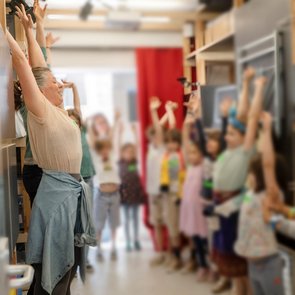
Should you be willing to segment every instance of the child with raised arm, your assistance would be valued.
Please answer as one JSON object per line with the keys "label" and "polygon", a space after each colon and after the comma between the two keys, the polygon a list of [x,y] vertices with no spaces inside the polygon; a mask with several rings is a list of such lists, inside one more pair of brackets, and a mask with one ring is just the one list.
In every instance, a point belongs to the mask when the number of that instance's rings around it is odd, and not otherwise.
{"label": "child with raised arm", "polygon": [[[161,105],[161,101],[156,97],[151,97],[149,106],[152,123],[152,126],[147,129],[148,148],[146,162],[146,186],[149,202],[149,222],[154,226],[156,244],[158,253],[156,255],[151,261],[151,266],[157,266],[165,262],[164,239],[163,228],[165,224],[164,219],[164,210],[163,197],[160,191],[161,160],[165,151],[164,142],[164,132],[161,121],[158,115],[158,110]],[[164,124],[167,119],[166,113],[163,117]]]}
{"label": "child with raised arm", "polygon": [[271,115],[267,113],[263,113],[262,117],[263,131],[263,143],[262,141],[263,152],[254,157],[251,161],[248,174],[248,183],[249,189],[243,196],[239,221],[238,238],[235,245],[235,250],[237,254],[247,259],[249,275],[253,293],[255,295],[283,295],[284,291],[282,275],[282,271],[283,265],[273,227],[264,219],[263,203],[268,199],[275,203],[282,199],[282,191],[286,188],[285,165],[282,157],[275,155],[272,140],[272,119]]}
{"label": "child with raised arm", "polygon": [[180,242],[179,221],[179,205],[181,197],[182,184],[182,180],[185,167],[183,154],[181,149],[182,139],[181,132],[175,128],[176,124],[174,113],[174,105],[176,104],[170,101],[165,104],[169,122],[169,126],[173,129],[168,130],[165,135],[165,151],[162,158],[161,165],[160,189],[164,199],[165,223],[168,229],[169,239],[172,255],[167,264],[169,271],[176,271],[180,269],[182,265],[181,260]]}
{"label": "child with raised arm", "polygon": [[[120,140],[120,149],[119,172],[121,180],[120,192],[121,194],[121,202],[123,206],[125,218],[126,251],[130,252],[134,246],[134,250],[141,251],[141,245],[139,235],[139,213],[140,205],[144,203],[145,199],[145,193],[143,188],[138,170],[138,149],[139,143],[137,133],[136,125],[133,125],[132,128],[135,139],[135,143],[128,143],[122,144]],[[130,223],[132,223],[134,232],[133,245],[132,245],[130,233]],[[123,125],[120,131],[121,136],[123,132]]]}
{"label": "child with raised arm", "polygon": [[190,110],[188,110],[183,126],[182,142],[185,159],[187,166],[183,188],[183,196],[180,208],[180,231],[193,242],[195,255],[199,267],[197,275],[197,281],[206,281],[209,274],[209,270],[207,258],[207,225],[206,220],[203,214],[203,205],[201,193],[203,170],[203,155],[199,145],[195,142],[191,141],[190,134],[191,127],[195,122],[195,114]]}
{"label": "child with raised arm", "polygon": [[[198,143],[201,151],[204,156],[203,165],[202,183],[200,191],[202,198],[203,207],[206,218],[208,233],[207,240],[208,238],[208,248],[209,256],[212,256],[212,246],[213,234],[216,229],[217,217],[210,215],[213,202],[213,178],[214,164],[226,146],[225,139],[226,130],[228,122],[228,117],[229,111],[232,105],[232,99],[227,98],[222,101],[220,105],[220,111],[222,119],[222,131],[217,130],[209,132],[206,137],[202,122],[201,113],[201,99],[193,93],[190,98],[189,102],[186,105],[188,109],[188,113],[194,118],[194,124],[196,125],[196,129],[198,133]],[[227,289],[229,286],[229,281],[221,277],[215,289],[217,291],[221,291]],[[210,270],[208,278],[209,282],[214,282],[217,278],[217,273],[216,268],[212,262],[210,262]]]}
{"label": "child with raised arm", "polygon": [[[240,194],[245,184],[250,161],[255,152],[255,143],[259,120],[262,106],[265,82],[265,78],[261,77],[257,78],[254,96],[249,114],[248,113],[248,94],[250,83],[255,74],[253,69],[247,69],[244,74],[244,78],[243,87],[240,100],[237,111],[231,111],[226,135],[227,149],[218,159],[214,168],[213,179],[214,201],[216,205],[220,205]],[[219,228],[214,234],[213,249],[213,259],[216,264],[221,275],[233,280],[233,286],[237,295],[247,294],[247,266],[246,261],[235,253],[234,246],[237,236],[238,211],[225,218],[219,217]],[[246,122],[244,118],[248,118]]]}
{"label": "child with raised arm", "polygon": [[98,186],[94,198],[94,217],[97,235],[97,258],[101,263],[104,259],[101,248],[101,242],[102,232],[108,219],[112,234],[112,241],[111,260],[117,260],[116,239],[117,229],[120,224],[120,186],[121,182],[118,169],[118,157],[116,147],[117,149],[115,138],[116,131],[119,123],[119,115],[117,114],[115,119],[115,123],[110,133],[114,136],[112,140],[110,136],[102,138],[97,138],[94,143],[93,161],[96,173],[96,182]]}

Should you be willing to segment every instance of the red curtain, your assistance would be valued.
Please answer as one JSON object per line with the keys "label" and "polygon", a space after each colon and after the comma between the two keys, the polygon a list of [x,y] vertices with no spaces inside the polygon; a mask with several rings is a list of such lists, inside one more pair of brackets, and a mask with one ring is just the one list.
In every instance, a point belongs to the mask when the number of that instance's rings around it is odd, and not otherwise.
{"label": "red curtain", "polygon": [[[136,54],[138,87],[138,113],[140,125],[142,146],[141,148],[143,176],[144,182],[145,184],[146,168],[146,164],[147,140],[145,134],[147,127],[151,124],[151,120],[149,110],[149,101],[150,97],[155,96],[159,97],[162,101],[162,105],[160,109],[160,116],[164,115],[164,105],[167,100],[172,100],[179,103],[179,107],[176,112],[177,124],[180,129],[183,121],[183,109],[182,105],[183,99],[183,89],[181,85],[176,79],[183,76],[183,54],[182,49],[178,48],[160,48],[141,48],[136,50]],[[148,206],[145,209],[145,222],[148,227],[151,228],[148,222]]]}

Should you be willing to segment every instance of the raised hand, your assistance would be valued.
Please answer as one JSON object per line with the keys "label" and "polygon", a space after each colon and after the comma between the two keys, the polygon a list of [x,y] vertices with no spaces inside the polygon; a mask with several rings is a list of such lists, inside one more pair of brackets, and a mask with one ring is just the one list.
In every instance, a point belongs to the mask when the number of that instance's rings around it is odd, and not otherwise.
{"label": "raised hand", "polygon": [[117,109],[115,112],[115,122],[118,122],[121,118],[121,112]]}
{"label": "raised hand", "polygon": [[16,8],[16,14],[19,18],[25,30],[27,31],[33,28],[33,22],[31,17],[32,16],[28,14],[27,16],[25,9],[25,8],[23,4],[21,4],[21,8],[20,9],[17,5]]}
{"label": "raised hand", "polygon": [[150,105],[150,110],[156,110],[161,106],[161,102],[159,98],[157,97],[151,97],[149,107]]}
{"label": "raised hand", "polygon": [[60,40],[60,37],[54,37],[52,33],[51,32],[47,34],[46,37],[46,46],[47,48],[51,48],[54,44]]}
{"label": "raised hand", "polygon": [[228,117],[229,113],[230,110],[233,104],[233,99],[229,97],[222,100],[222,102],[220,104],[220,112],[223,118],[224,117]]}
{"label": "raised hand", "polygon": [[47,4],[43,7],[45,8],[41,8],[40,3],[39,5],[39,0],[35,0],[34,3],[34,5],[33,10],[36,18],[37,24],[39,21],[39,23],[43,22],[46,15],[47,5]]}
{"label": "raised hand", "polygon": [[201,107],[201,101],[200,97],[197,96],[193,94],[190,97],[189,101],[183,104],[187,107],[189,113],[196,116],[199,114]]}
{"label": "raised hand", "polygon": [[249,81],[253,79],[255,75],[255,69],[253,67],[249,67],[245,69],[244,72],[244,80]]}
{"label": "raised hand", "polygon": [[261,76],[255,79],[255,83],[256,87],[264,87],[267,81],[267,78],[265,76]]}
{"label": "raised hand", "polygon": [[171,101],[167,101],[165,105],[165,108],[168,112],[168,110],[172,110],[172,111],[178,108],[178,103]]}
{"label": "raised hand", "polygon": [[63,86],[65,88],[73,88],[74,87],[74,83],[73,82],[65,81],[67,80],[62,80]]}

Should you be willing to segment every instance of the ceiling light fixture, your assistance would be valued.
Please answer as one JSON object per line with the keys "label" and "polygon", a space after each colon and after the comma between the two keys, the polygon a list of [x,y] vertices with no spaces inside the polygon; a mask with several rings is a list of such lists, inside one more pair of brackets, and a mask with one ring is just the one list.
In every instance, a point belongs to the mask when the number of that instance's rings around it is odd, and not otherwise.
{"label": "ceiling light fixture", "polygon": [[171,22],[171,18],[169,17],[159,17],[145,16],[147,17],[142,17],[141,20],[142,22],[149,23],[169,23]]}
{"label": "ceiling light fixture", "polygon": [[[77,21],[81,19],[78,16],[78,15],[54,14],[50,14],[46,17],[50,20],[68,20]],[[104,16],[94,15],[90,15],[92,16],[89,16],[88,20],[93,21],[105,21],[106,17]]]}

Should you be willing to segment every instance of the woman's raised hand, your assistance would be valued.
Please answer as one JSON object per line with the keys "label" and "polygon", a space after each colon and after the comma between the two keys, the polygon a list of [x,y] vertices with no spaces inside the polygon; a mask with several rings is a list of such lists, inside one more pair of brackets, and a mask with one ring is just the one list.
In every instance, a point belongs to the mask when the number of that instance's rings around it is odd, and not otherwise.
{"label": "woman's raised hand", "polygon": [[66,88],[73,88],[74,87],[74,83],[69,81],[63,80],[62,79],[63,87]]}
{"label": "woman's raised hand", "polygon": [[34,11],[33,9],[36,18],[37,24],[39,21],[39,23],[43,22],[46,15],[47,5],[47,4],[42,8],[39,3],[39,0],[35,0],[34,3]]}
{"label": "woman's raised hand", "polygon": [[19,18],[25,30],[27,31],[33,28],[33,23],[31,15],[26,13],[25,8],[23,4],[21,4],[21,8],[20,9],[17,5],[16,8],[16,14]]}
{"label": "woman's raised hand", "polygon": [[56,43],[60,40],[60,37],[54,37],[52,33],[51,32],[47,34],[46,37],[46,47],[49,48],[50,48]]}

